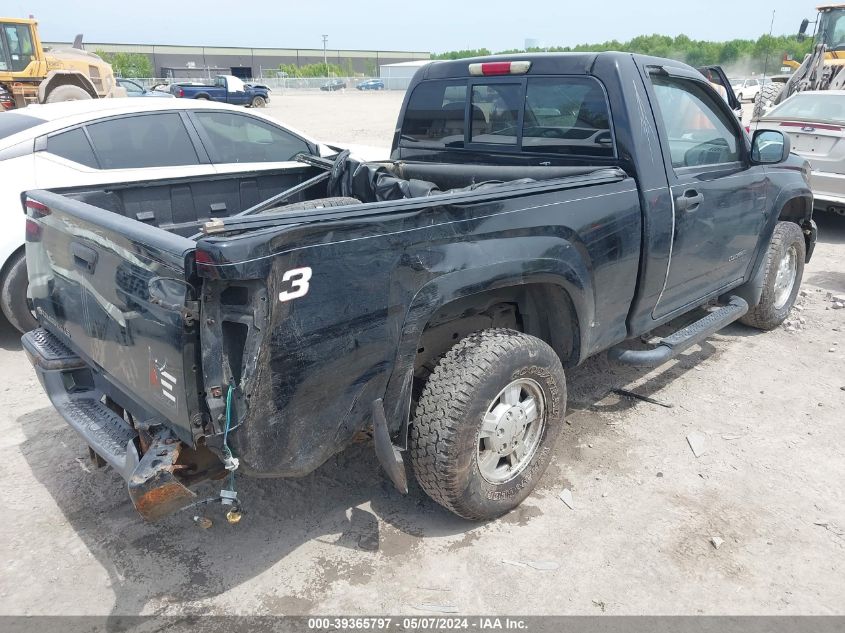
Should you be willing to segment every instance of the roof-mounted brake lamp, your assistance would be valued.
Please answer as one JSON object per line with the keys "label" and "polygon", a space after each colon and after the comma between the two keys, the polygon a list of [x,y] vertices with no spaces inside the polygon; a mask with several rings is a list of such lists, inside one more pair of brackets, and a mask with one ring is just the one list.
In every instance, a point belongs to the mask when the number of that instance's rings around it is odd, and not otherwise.
{"label": "roof-mounted brake lamp", "polygon": [[526,74],[531,66],[531,61],[502,61],[500,62],[495,62],[473,63],[469,64],[469,74],[473,76],[490,76],[509,75]]}

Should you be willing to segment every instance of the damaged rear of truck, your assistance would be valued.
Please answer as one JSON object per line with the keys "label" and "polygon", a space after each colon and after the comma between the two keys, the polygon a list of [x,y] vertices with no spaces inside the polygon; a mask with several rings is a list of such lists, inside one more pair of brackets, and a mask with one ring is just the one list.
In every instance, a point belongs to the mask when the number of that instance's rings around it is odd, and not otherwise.
{"label": "damaged rear of truck", "polygon": [[[173,223],[171,200],[148,198],[155,225],[130,218],[120,188],[27,193],[27,262],[34,311],[42,327],[23,336],[25,348],[57,410],[82,435],[96,457],[122,473],[137,511],[151,521],[201,501],[190,487],[201,480],[226,478],[219,500],[238,509],[233,473],[259,477],[297,477],[311,472],[363,434],[372,434],[378,459],[398,489],[406,493],[405,459],[430,497],[469,520],[495,517],[513,508],[530,493],[550,459],[567,405],[564,369],[707,304],[716,308],[663,340],[658,350],[614,350],[619,361],[654,365],[740,317],[766,330],[782,321],[795,298],[816,236],[804,166],[777,132],[751,141],[703,77],[679,63],[621,54],[529,56],[516,62],[477,60],[436,64],[416,77],[403,107],[391,162],[360,163],[343,154],[329,164],[307,156],[300,185],[241,214],[213,220],[200,209],[194,222]],[[737,135],[732,157],[721,142],[688,143],[687,166],[702,184],[724,176],[722,183],[672,186],[672,160],[656,108],[651,72],[662,87],[667,74],[710,94],[717,119]],[[527,122],[534,80],[545,89],[561,85],[582,113],[537,106]],[[495,118],[510,106],[492,99],[515,95],[514,119]],[[428,92],[437,95],[433,108],[414,102]],[[703,160],[716,155],[717,169]]]}

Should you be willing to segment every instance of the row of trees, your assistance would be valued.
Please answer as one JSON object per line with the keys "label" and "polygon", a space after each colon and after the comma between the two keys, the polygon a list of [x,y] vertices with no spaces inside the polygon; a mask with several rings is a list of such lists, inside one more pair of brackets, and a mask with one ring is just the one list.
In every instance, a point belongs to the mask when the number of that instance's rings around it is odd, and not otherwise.
{"label": "row of trees", "polygon": [[[265,69],[263,74],[267,77],[316,78],[325,77],[352,77],[358,74],[354,69],[351,60],[347,60],[344,65],[332,63],[323,64],[323,63],[306,64],[299,66],[295,64],[281,64],[278,69]],[[376,76],[377,70],[375,61],[371,60],[366,60],[364,74],[367,76]]]}
{"label": "row of trees", "polygon": [[153,66],[148,56],[140,53],[127,53],[123,52],[113,53],[107,53],[101,50],[96,50],[95,53],[111,65],[116,75],[120,77],[143,78],[153,77]]}
{"label": "row of trees", "polygon": [[[722,42],[694,40],[685,35],[673,36],[655,35],[639,36],[625,42],[615,40],[594,44],[581,44],[574,46],[558,46],[540,49],[512,49],[499,52],[505,54],[527,52],[562,52],[603,51],[613,50],[644,54],[680,60],[694,66],[719,64],[731,70],[735,68],[746,73],[762,73],[768,56],[768,73],[778,72],[784,54],[800,61],[812,49],[812,41],[808,39],[801,43],[795,36],[774,36],[764,35],[755,40],[736,39]],[[487,48],[470,50],[452,51],[434,55],[433,59],[456,59],[491,54]]]}

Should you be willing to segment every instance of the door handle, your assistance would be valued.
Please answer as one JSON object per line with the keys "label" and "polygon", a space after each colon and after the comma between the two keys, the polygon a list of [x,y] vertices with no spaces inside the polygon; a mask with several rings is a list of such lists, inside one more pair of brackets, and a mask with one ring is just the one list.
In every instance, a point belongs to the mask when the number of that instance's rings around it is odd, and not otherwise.
{"label": "door handle", "polygon": [[71,247],[74,263],[77,267],[82,269],[93,275],[98,258],[98,253],[94,250],[81,244],[74,242]]}
{"label": "door handle", "polygon": [[704,200],[703,194],[694,189],[689,189],[684,191],[682,195],[676,198],[676,210],[692,212],[696,210]]}

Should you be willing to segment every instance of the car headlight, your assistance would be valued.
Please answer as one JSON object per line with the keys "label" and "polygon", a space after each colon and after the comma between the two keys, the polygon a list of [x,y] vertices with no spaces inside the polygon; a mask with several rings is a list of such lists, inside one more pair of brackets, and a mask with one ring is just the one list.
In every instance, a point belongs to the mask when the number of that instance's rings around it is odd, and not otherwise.
{"label": "car headlight", "polygon": [[805,161],[802,167],[802,175],[804,179],[808,186],[810,185],[810,181],[811,173],[812,169],[809,161]]}

